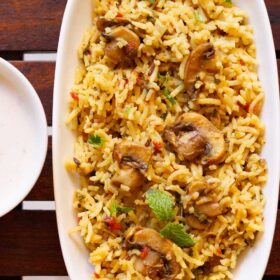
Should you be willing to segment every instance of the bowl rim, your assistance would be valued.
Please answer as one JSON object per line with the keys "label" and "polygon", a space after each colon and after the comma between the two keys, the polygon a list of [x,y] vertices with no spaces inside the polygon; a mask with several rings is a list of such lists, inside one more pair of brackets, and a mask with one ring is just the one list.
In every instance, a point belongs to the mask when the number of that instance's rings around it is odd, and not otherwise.
{"label": "bowl rim", "polygon": [[9,62],[4,59],[0,57],[0,65],[8,70],[14,77],[16,82],[21,83],[26,90],[28,98],[32,99],[33,108],[35,113],[34,117],[36,117],[41,128],[38,133],[40,133],[38,139],[40,139],[43,149],[38,149],[39,152],[36,155],[37,162],[33,162],[29,169],[29,178],[28,183],[24,184],[22,188],[23,190],[20,195],[15,192],[11,197],[11,201],[8,206],[4,211],[0,212],[0,217],[4,216],[16,207],[20,203],[21,203],[28,194],[32,189],[37,181],[40,175],[44,165],[47,153],[48,145],[48,127],[45,112],[43,106],[39,97],[36,91],[28,79],[24,75],[22,72]]}

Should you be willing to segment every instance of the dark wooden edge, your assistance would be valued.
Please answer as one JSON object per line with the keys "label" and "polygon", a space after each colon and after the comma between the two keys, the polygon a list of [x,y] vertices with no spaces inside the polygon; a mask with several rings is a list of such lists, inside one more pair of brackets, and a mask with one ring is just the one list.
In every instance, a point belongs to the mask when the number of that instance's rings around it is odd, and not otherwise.
{"label": "dark wooden edge", "polygon": [[52,211],[21,211],[15,210],[0,219],[0,276],[20,276],[24,275],[31,276],[35,276],[39,275],[50,276],[54,275],[59,276],[67,275],[60,248],[57,229],[55,213]]}

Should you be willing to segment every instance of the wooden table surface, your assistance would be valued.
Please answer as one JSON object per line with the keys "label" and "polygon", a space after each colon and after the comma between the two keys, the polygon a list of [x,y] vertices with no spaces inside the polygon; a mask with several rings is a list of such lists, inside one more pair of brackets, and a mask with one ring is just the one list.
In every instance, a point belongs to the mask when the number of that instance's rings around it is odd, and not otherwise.
{"label": "wooden table surface", "polygon": [[[24,54],[32,52],[56,52],[61,22],[67,0],[0,0],[0,56],[10,61],[24,73],[34,86],[42,102],[47,116],[48,126],[52,127],[52,120],[51,116],[52,110],[53,86],[55,62],[24,61]],[[45,276],[49,275],[62,276],[67,275],[60,248],[54,211],[24,210],[21,204],[7,215],[0,219],[0,280],[7,279],[21,279],[21,276]],[[52,144],[50,135],[47,158],[43,170],[35,186],[25,201],[54,201],[52,170]],[[280,279],[280,213],[278,209],[278,220],[271,255],[264,279]],[[280,0],[265,0],[268,9],[274,35],[278,63],[280,67]],[[248,270],[248,280],[250,275]]]}

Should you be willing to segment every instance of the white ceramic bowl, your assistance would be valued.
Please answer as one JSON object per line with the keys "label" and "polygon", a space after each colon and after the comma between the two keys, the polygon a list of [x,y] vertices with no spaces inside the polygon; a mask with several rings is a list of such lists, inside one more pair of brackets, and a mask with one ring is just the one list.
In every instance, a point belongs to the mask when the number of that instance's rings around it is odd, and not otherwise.
{"label": "white ceramic bowl", "polygon": [[[78,64],[77,49],[81,41],[83,32],[92,24],[91,13],[92,9],[91,0],[68,0],[62,26],[59,44],[55,80],[53,123],[53,161],[56,207],[60,241],[67,270],[72,280],[90,280],[93,269],[88,263],[88,253],[79,236],[71,237],[67,233],[70,228],[76,226],[77,221],[76,216],[72,208],[73,194],[74,190],[80,186],[77,179],[70,176],[64,168],[63,161],[73,154],[74,135],[67,129],[64,123],[68,110],[68,100],[69,92],[73,83],[75,70]],[[234,272],[234,279],[243,280],[258,280],[262,279],[268,260],[272,243],[277,212],[280,164],[280,157],[279,148],[280,138],[279,95],[277,70],[275,53],[271,29],[265,5],[263,0],[246,1],[242,0],[237,0],[233,2],[248,13],[251,24],[255,31],[255,39],[259,64],[259,75],[266,94],[265,102],[262,115],[262,120],[266,127],[266,144],[261,155],[266,159],[268,166],[268,181],[264,191],[267,204],[264,213],[264,219],[265,232],[259,235],[255,245],[240,256],[238,260],[238,265]]]}
{"label": "white ceramic bowl", "polygon": [[6,61],[0,58],[0,136],[0,195],[0,217],[11,210],[24,199],[34,185],[41,171],[46,157],[48,136],[47,133],[47,124],[45,114],[39,98],[36,92],[30,83],[19,70]]}

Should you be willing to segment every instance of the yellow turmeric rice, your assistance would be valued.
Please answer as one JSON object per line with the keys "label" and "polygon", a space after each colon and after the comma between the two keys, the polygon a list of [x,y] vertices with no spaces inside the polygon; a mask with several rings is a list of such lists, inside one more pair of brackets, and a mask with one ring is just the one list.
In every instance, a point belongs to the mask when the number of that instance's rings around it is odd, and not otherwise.
{"label": "yellow turmeric rice", "polygon": [[253,39],[253,32],[245,12],[227,0],[94,0],[93,25],[85,32],[78,53],[80,61],[69,100],[70,113],[66,122],[77,134],[73,159],[66,163],[66,167],[78,173],[80,177],[80,188],[74,193],[74,207],[77,211],[78,225],[73,231],[80,233],[89,251],[89,260],[95,269],[92,279],[118,279],[122,280],[147,279],[231,279],[240,252],[253,245],[257,234],[263,230],[263,209],[265,204],[262,189],[266,181],[266,164],[260,155],[264,141],[264,126],[259,117],[264,99],[264,93],[258,77],[255,45]]}

